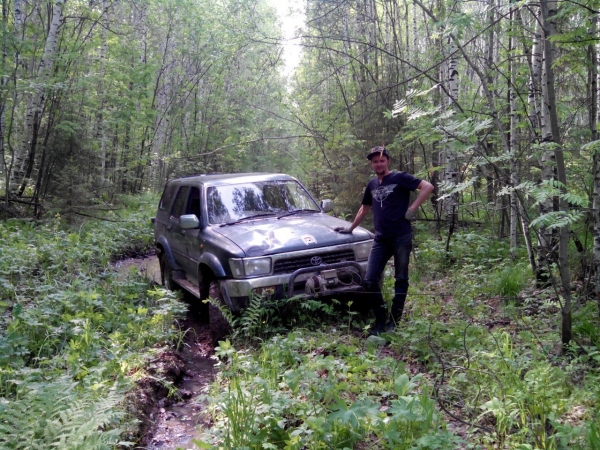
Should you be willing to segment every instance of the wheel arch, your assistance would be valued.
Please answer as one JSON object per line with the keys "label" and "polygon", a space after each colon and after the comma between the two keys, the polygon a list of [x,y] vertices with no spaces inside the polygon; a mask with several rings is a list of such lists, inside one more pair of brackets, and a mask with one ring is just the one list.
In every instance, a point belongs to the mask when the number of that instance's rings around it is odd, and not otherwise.
{"label": "wheel arch", "polygon": [[213,273],[215,278],[226,278],[227,274],[225,269],[219,260],[216,256],[210,253],[203,253],[199,260],[199,268],[204,267],[208,269]]}
{"label": "wheel arch", "polygon": [[180,270],[179,266],[176,263],[171,250],[170,246],[165,238],[161,236],[155,244],[157,257],[160,259],[163,254],[167,257],[171,266],[174,270]]}

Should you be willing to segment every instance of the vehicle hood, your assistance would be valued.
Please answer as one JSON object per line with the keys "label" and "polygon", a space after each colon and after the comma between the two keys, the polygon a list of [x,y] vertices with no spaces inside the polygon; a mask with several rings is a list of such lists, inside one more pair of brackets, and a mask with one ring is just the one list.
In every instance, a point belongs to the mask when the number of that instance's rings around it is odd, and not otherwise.
{"label": "vehicle hood", "polygon": [[363,241],[374,238],[371,233],[360,227],[354,230],[352,234],[341,234],[333,230],[337,227],[348,227],[351,223],[322,213],[301,213],[297,215],[285,217],[281,219],[271,218],[253,220],[232,225],[211,227],[213,232],[223,235],[237,245],[249,256],[258,256],[317,248]]}

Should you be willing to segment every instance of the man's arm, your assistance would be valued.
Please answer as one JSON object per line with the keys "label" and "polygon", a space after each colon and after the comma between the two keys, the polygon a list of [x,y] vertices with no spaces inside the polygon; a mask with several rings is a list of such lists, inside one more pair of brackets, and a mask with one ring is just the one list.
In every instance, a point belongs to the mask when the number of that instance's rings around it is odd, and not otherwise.
{"label": "man's arm", "polygon": [[364,219],[370,212],[371,208],[369,205],[366,205],[362,204],[355,218],[350,227],[349,227],[351,231],[360,225]]}
{"label": "man's arm", "polygon": [[335,229],[335,231],[345,234],[351,234],[354,229],[360,225],[360,224],[369,213],[371,210],[371,206],[363,204],[358,211],[354,220],[350,226],[346,228],[342,228],[340,227]]}
{"label": "man's arm", "polygon": [[420,205],[424,203],[429,197],[434,190],[434,186],[430,183],[424,180],[422,180],[417,188],[419,192],[414,202],[410,205],[408,209],[414,212],[418,209]]}

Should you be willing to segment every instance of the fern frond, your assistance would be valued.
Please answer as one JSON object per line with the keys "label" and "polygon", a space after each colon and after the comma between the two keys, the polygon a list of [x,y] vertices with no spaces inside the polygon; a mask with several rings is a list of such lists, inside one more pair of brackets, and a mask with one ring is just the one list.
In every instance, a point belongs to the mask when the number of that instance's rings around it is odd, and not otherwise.
{"label": "fern frond", "polygon": [[260,328],[262,315],[264,310],[261,304],[261,296],[253,296],[249,306],[243,313],[240,321],[242,329],[247,337],[252,337],[255,331]]}
{"label": "fern frond", "polygon": [[78,385],[67,376],[51,382],[32,384],[18,399],[4,403],[0,411],[0,448],[13,449],[29,449],[33,448],[46,449],[52,448],[65,449],[112,449],[119,441],[119,437],[122,431],[119,427],[125,416],[125,412],[118,406],[122,399],[122,392],[116,389],[110,390],[102,396],[97,392],[77,389]]}

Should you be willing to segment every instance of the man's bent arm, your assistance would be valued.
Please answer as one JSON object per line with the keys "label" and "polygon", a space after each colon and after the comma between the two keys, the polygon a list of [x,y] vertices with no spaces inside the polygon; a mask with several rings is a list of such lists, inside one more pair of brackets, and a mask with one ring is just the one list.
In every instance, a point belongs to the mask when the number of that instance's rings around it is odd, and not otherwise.
{"label": "man's bent arm", "polygon": [[[415,200],[409,207],[410,210],[415,211],[418,209],[421,204],[425,202],[433,191],[435,187],[430,183],[424,180],[422,180],[417,188],[419,192]],[[358,214],[357,217],[358,219]]]}
{"label": "man's bent arm", "polygon": [[364,205],[363,203],[358,211],[354,220],[348,229],[353,230],[360,225],[360,224],[369,213],[371,209],[372,208],[368,205]]}

